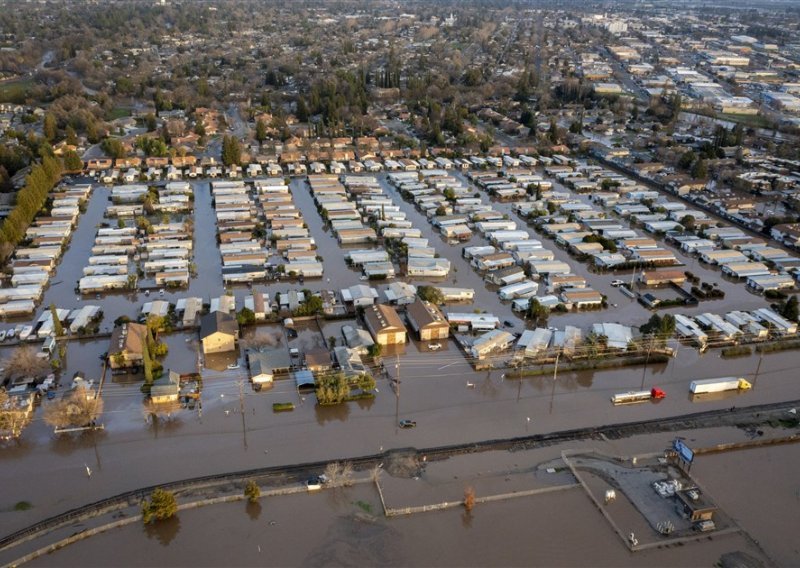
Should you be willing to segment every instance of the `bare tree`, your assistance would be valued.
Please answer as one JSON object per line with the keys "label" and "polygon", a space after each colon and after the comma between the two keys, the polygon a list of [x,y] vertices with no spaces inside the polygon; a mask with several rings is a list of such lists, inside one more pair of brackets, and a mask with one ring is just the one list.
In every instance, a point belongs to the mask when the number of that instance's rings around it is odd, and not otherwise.
{"label": "bare tree", "polygon": [[44,417],[46,423],[57,428],[77,428],[91,426],[102,412],[103,406],[103,401],[97,394],[83,386],[78,386],[73,391],[63,398],[50,404],[45,408]]}
{"label": "bare tree", "polygon": [[274,347],[280,345],[282,341],[282,334],[266,332],[258,332],[252,337],[244,340],[246,347],[256,349],[264,347]]}
{"label": "bare tree", "polygon": [[465,487],[464,495],[464,499],[463,503],[464,507],[467,512],[471,512],[474,507],[475,503],[475,489],[471,486]]}
{"label": "bare tree", "polygon": [[175,416],[181,409],[180,401],[175,401],[156,403],[151,400],[147,400],[144,404],[143,412],[146,418],[151,417],[155,420],[158,419],[169,420],[175,417]]}
{"label": "bare tree", "polygon": [[30,346],[21,346],[14,349],[9,357],[3,361],[4,367],[8,370],[10,377],[29,376],[40,376],[50,372],[50,367],[46,359],[39,357],[36,349]]}
{"label": "bare tree", "polygon": [[30,413],[27,408],[20,408],[15,405],[13,401],[4,388],[0,388],[0,436],[18,437],[30,420]]}
{"label": "bare tree", "polygon": [[350,487],[353,483],[353,476],[354,472],[351,462],[331,462],[326,467],[324,473],[328,480],[327,482],[330,487]]}

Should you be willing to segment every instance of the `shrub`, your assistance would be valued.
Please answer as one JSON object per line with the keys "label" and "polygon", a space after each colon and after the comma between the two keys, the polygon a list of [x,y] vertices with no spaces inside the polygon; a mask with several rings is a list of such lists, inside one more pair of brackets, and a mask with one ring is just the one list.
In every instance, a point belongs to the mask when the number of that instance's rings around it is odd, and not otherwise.
{"label": "shrub", "polygon": [[144,524],[149,524],[155,521],[164,520],[171,518],[176,514],[178,509],[176,497],[174,493],[160,488],[156,488],[151,495],[150,501],[143,501],[142,506],[142,516]]}
{"label": "shrub", "polygon": [[723,348],[721,352],[722,357],[728,358],[748,356],[752,354],[752,349],[748,346],[733,346],[731,347]]}
{"label": "shrub", "polygon": [[244,495],[250,503],[257,503],[261,495],[261,491],[259,486],[256,482],[252,480],[248,480],[245,486],[244,491]]}

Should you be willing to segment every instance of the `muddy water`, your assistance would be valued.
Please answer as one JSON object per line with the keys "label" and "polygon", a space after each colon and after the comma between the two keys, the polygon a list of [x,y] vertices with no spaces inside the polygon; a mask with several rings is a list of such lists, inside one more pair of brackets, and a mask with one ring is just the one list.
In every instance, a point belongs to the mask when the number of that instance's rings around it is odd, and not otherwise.
{"label": "muddy water", "polygon": [[[688,396],[688,380],[754,371],[756,361],[723,361],[711,353],[701,357],[687,348],[666,366],[587,373],[560,373],[555,383],[550,376],[511,381],[503,379],[500,372],[474,374],[452,343],[446,351],[421,354],[412,343],[400,363],[401,390],[399,400],[385,379],[379,380],[375,401],[319,410],[312,396],[300,396],[290,380],[277,381],[272,389],[259,393],[244,389],[244,415],[239,414],[239,370],[205,381],[202,412],[185,410],[168,422],[145,424],[139,384],[109,383],[105,388],[106,410],[102,419],[105,431],[55,438],[38,413],[18,444],[6,444],[0,454],[0,524],[7,533],[84,503],[136,488],[199,475],[258,467],[370,454],[395,447],[426,447],[683,414],[702,410],[798,398],[795,353],[765,355],[754,390],[732,399],[692,402]],[[608,400],[612,394],[642,387],[657,384],[666,390],[667,398],[660,403],[613,407]],[[272,414],[271,403],[291,401],[297,406],[293,413]],[[18,500],[28,500],[35,506],[25,513],[9,511]],[[397,419],[415,419],[419,427],[407,431],[397,427]],[[86,478],[84,464],[95,470],[90,480]],[[178,340],[168,356],[177,356]],[[388,362],[391,376],[399,371]]]}
{"label": "muddy water", "polygon": [[[763,560],[765,554],[742,534],[726,535],[678,546],[630,553],[580,488],[476,506],[469,516],[460,509],[384,519],[376,490],[370,485],[313,494],[264,498],[256,508],[243,503],[227,504],[181,512],[177,519],[148,529],[137,524],[88,539],[33,562],[32,566],[127,566],[168,565],[172,566],[263,565],[516,566],[544,565],[549,566],[713,566],[722,554],[740,551]],[[390,478],[382,474],[382,482],[395,506],[458,499],[465,484],[471,484],[484,494],[572,482],[567,475],[546,473],[539,468],[553,465],[567,445],[517,452],[490,452],[429,463],[420,480]],[[743,477],[751,474],[756,464],[743,453],[701,457],[695,467],[709,493],[734,516],[744,501],[740,490],[718,494],[718,482],[727,483],[727,467],[740,464]],[[663,448],[658,436],[642,436],[614,442],[623,451],[640,448],[653,452]],[[782,565],[796,564],[795,556],[782,557],[781,544],[762,540],[767,552]],[[788,447],[771,448],[772,459],[786,465],[797,462],[794,453],[787,453]],[[791,518],[777,513],[783,524],[778,529],[785,549]],[[716,433],[724,439],[738,439],[740,432],[727,428]],[[600,451],[614,451],[604,442],[586,442]],[[733,476],[731,488],[738,483]]]}
{"label": "muddy water", "polygon": [[[694,473],[714,497],[719,506],[723,508],[765,548],[775,562],[781,566],[800,566],[800,548],[795,530],[800,526],[800,486],[797,475],[797,470],[800,463],[800,446],[791,446],[762,448],[740,452],[707,456],[698,461]],[[721,470],[725,470],[725,475],[716,475]]]}
{"label": "muddy water", "polygon": [[[104,431],[56,439],[38,413],[18,444],[7,444],[0,453],[0,524],[6,533],[76,506],[131,489],[187,477],[248,468],[368,454],[395,447],[421,447],[506,437],[680,414],[700,410],[800,398],[795,374],[797,354],[789,352],[765,355],[753,391],[734,397],[693,402],[688,397],[689,380],[730,375],[751,376],[758,364],[757,358],[722,360],[716,351],[700,355],[694,349],[681,347],[676,358],[666,364],[602,372],[560,373],[554,381],[552,375],[509,381],[499,372],[474,373],[452,340],[440,352],[424,352],[412,341],[397,363],[387,359],[389,375],[401,378],[399,398],[385,379],[379,380],[376,400],[330,408],[317,409],[312,396],[300,396],[290,380],[278,380],[272,388],[259,394],[244,388],[244,415],[240,414],[239,381],[246,378],[246,369],[226,370],[227,358],[214,370],[206,369],[202,410],[184,411],[168,422],[145,423],[139,384],[108,380],[105,386]],[[189,292],[166,294],[172,300],[189,294],[209,298],[223,292],[208,183],[198,182],[195,186],[195,261],[201,276],[192,279]],[[72,282],[85,264],[107,201],[108,189],[97,188],[44,303],[76,308]],[[302,286],[314,290],[345,287],[358,282],[356,273],[344,265],[333,237],[325,232],[306,187],[294,180],[291,190],[323,255],[326,279],[309,280]],[[460,249],[446,244],[422,215],[387,187],[388,191],[441,254],[453,261],[455,285],[476,288],[476,305],[504,319],[512,314],[460,256]],[[65,376],[81,370],[94,380],[100,377],[100,356],[108,347],[107,340],[69,342]],[[196,334],[170,335],[165,368],[187,373],[196,369]],[[635,304],[624,309],[554,317],[554,324],[571,323],[585,327],[596,319],[643,322],[650,315]],[[612,394],[656,385],[666,389],[667,399],[656,405],[650,403],[616,408],[608,402]],[[90,301],[101,305],[106,313],[105,327],[119,315],[138,315],[144,296],[113,295]],[[310,328],[297,338],[298,347],[311,348],[337,332],[342,322],[324,324],[323,333]],[[283,282],[254,287],[273,293],[299,287],[296,283]],[[294,413],[272,414],[272,402],[295,402]],[[12,505],[23,498],[35,506],[27,512],[10,512]],[[411,431],[397,428],[398,419],[416,419],[420,425]],[[586,275],[590,282],[610,282],[611,276]],[[234,288],[238,299],[249,293],[245,286]],[[87,480],[84,465],[90,465],[95,473]],[[570,259],[577,272],[586,268]]]}

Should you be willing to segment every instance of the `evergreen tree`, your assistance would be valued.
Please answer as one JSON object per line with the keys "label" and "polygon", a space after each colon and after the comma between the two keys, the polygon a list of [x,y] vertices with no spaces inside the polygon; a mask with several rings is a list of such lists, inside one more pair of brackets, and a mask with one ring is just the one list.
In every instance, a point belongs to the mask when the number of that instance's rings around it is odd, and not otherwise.
{"label": "evergreen tree", "polygon": [[51,142],[55,140],[57,133],[57,124],[55,116],[51,113],[47,112],[45,115],[43,123],[43,133],[46,139]]}
{"label": "evergreen tree", "polygon": [[256,124],[256,132],[255,136],[258,141],[262,144],[267,138],[267,127],[266,123],[262,120],[258,120]]}
{"label": "evergreen tree", "polygon": [[241,160],[241,148],[238,140],[233,136],[224,135],[223,139],[222,150],[222,161],[225,166],[239,165]]}

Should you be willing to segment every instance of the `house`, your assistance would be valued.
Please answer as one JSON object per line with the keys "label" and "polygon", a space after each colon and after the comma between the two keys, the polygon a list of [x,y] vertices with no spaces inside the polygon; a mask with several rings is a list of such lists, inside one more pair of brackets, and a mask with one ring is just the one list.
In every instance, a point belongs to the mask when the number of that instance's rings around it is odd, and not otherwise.
{"label": "house", "polygon": [[645,286],[658,286],[673,283],[677,285],[685,284],[686,278],[685,272],[678,270],[648,270],[642,272],[638,279],[641,284]]}
{"label": "house", "polygon": [[502,351],[511,346],[515,339],[512,334],[503,330],[495,329],[482,335],[475,340],[469,350],[471,356],[477,359],[483,359],[492,353]]}
{"label": "house", "polygon": [[154,404],[160,404],[177,402],[180,394],[180,375],[172,370],[167,375],[153,382],[150,391],[150,401]]}
{"label": "house", "polygon": [[282,346],[274,348],[264,348],[257,350],[247,350],[247,361],[251,382],[258,386],[271,385],[274,379],[276,374],[288,374],[292,368],[291,356],[288,350]]}
{"label": "house", "polygon": [[147,335],[147,329],[145,325],[136,323],[124,323],[115,327],[112,333],[108,353],[108,359],[112,370],[133,368],[137,368],[141,366],[143,361],[143,353]]}
{"label": "house", "polygon": [[225,312],[215,311],[201,317],[200,324],[200,337],[204,354],[218,353],[234,351],[236,346],[235,344],[238,336],[238,325],[235,317]]}
{"label": "house", "polygon": [[345,325],[341,330],[346,345],[360,355],[366,355],[375,343],[369,332],[363,329]]}
{"label": "house", "polygon": [[309,370],[316,373],[328,371],[332,368],[333,364],[330,351],[326,348],[322,347],[318,347],[304,352],[305,367]]}
{"label": "house", "polygon": [[603,298],[599,292],[591,289],[575,289],[570,288],[562,290],[561,299],[565,304],[569,304],[578,309],[601,307],[602,306]]}
{"label": "house", "polygon": [[437,306],[429,302],[418,299],[407,307],[407,318],[411,327],[418,335],[421,341],[426,341],[440,339],[447,339],[449,336],[449,324],[442,313]]}
{"label": "house", "polygon": [[366,308],[364,314],[365,321],[368,329],[377,344],[384,345],[402,344],[406,343],[407,335],[406,329],[402,321],[393,307],[382,304],[376,304]]}
{"label": "house", "polygon": [[359,284],[341,290],[341,294],[344,304],[351,304],[355,307],[364,307],[374,304],[378,297],[378,293],[376,289],[368,286]]}
{"label": "house", "polygon": [[333,348],[334,357],[339,367],[340,371],[344,373],[347,378],[356,377],[369,371],[363,363],[359,354],[356,350],[343,346]]}

